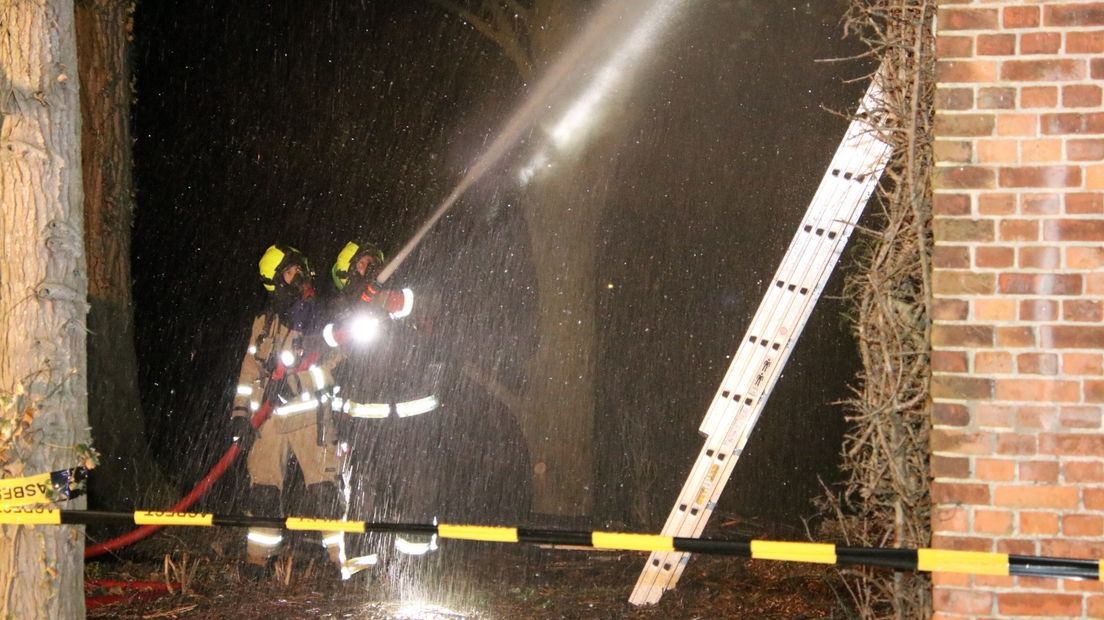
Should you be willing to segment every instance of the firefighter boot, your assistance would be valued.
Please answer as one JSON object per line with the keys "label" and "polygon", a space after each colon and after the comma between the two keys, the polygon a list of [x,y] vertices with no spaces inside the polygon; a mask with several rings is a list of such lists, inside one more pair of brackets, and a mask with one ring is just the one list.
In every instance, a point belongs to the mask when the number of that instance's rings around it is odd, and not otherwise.
{"label": "firefighter boot", "polygon": [[[247,575],[259,578],[272,573],[275,557],[279,553],[283,540],[282,530],[274,528],[250,527],[246,539],[246,553],[248,566]],[[280,488],[269,485],[255,485],[250,489],[249,506],[249,515],[270,515],[279,513],[280,501]]]}

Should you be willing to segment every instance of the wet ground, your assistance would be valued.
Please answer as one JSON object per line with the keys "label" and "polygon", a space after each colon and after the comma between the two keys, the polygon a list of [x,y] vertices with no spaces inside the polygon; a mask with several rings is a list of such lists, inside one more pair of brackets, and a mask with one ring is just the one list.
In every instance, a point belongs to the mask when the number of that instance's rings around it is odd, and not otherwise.
{"label": "wet ground", "polygon": [[124,595],[118,601],[89,608],[89,618],[198,618],[211,619],[270,618],[465,619],[570,618],[845,618],[851,616],[842,602],[846,597],[832,567],[704,556],[693,557],[676,590],[667,593],[658,605],[639,609],[626,602],[644,560],[645,554],[543,549],[523,546],[447,541],[437,553],[405,563],[387,561],[341,585],[325,573],[324,566],[301,547],[286,556],[277,572],[258,581],[243,576],[233,529],[196,535],[194,529],[181,538],[178,533],[163,534],[136,553],[148,556],[145,560],[117,559],[89,564],[86,579],[177,584],[171,593],[132,596],[139,591],[115,586],[88,589],[89,596]]}

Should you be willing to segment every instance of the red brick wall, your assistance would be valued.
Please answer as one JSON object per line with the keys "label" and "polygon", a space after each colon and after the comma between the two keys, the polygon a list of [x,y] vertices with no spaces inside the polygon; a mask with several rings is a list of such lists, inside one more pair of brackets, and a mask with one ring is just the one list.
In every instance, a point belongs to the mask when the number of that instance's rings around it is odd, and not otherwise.
{"label": "red brick wall", "polygon": [[[1104,559],[1104,255],[1104,2],[1068,0],[941,0],[938,11],[934,285],[932,486],[935,547]],[[937,618],[1053,616],[1104,617],[1104,591],[1099,584],[1043,579],[935,575],[934,601]]]}

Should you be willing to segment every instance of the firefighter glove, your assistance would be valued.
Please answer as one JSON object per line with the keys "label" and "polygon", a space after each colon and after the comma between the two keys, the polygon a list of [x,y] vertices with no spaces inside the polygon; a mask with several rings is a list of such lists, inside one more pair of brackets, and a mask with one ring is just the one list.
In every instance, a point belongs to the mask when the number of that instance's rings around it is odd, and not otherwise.
{"label": "firefighter glove", "polygon": [[231,434],[233,443],[237,445],[243,456],[248,454],[256,438],[257,432],[253,427],[248,417],[244,416],[234,416],[231,420]]}

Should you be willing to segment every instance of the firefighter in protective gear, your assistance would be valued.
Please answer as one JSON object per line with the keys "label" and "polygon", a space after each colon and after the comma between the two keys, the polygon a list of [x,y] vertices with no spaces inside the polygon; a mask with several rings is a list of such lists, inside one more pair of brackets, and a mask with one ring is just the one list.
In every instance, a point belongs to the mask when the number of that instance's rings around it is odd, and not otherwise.
{"label": "firefighter in protective gear", "polygon": [[[333,347],[331,359],[340,359],[339,363],[331,362],[339,390],[332,404],[342,442],[348,443],[347,473],[350,491],[350,509],[354,519],[431,522],[437,508],[438,477],[436,453],[440,452],[439,426],[433,418],[439,406],[437,387],[441,365],[427,358],[426,323],[419,320],[411,289],[388,289],[374,279],[384,264],[384,254],[372,243],[349,242],[341,250],[331,271],[338,296],[337,320],[323,331],[327,342]],[[436,537],[400,535],[393,541],[397,552],[420,556],[436,549]]]}
{"label": "firefighter in protective gear", "polygon": [[[269,246],[258,263],[263,285],[270,294],[269,304],[253,321],[248,348],[243,359],[232,412],[231,431],[235,442],[246,455],[251,484],[247,508],[253,514],[269,516],[282,513],[282,490],[288,462],[294,454],[303,473],[308,505],[321,518],[341,518],[345,513],[344,499],[339,490],[340,463],[333,424],[327,406],[332,380],[328,367],[318,361],[318,346],[311,346],[308,341],[315,332],[315,298],[310,267],[305,257],[292,247],[279,244]],[[280,529],[252,527],[247,534],[247,561],[251,566],[265,568],[279,551],[284,537]],[[324,532],[322,541],[328,556],[347,578],[342,532]],[[272,405],[271,413],[255,431],[250,419],[266,400]]]}

